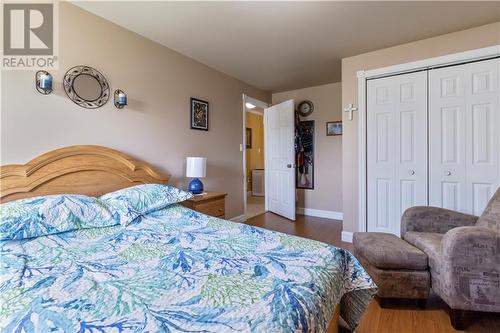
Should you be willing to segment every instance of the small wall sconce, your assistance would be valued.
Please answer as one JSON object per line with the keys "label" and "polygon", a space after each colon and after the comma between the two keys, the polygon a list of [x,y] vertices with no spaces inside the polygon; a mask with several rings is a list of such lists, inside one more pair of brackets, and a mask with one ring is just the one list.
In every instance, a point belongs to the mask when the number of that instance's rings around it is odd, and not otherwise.
{"label": "small wall sconce", "polygon": [[52,91],[53,82],[53,78],[51,74],[46,71],[42,70],[36,72],[35,76],[36,80],[36,90],[40,93],[46,95],[51,93]]}
{"label": "small wall sconce", "polygon": [[114,104],[116,108],[121,109],[125,106],[127,105],[127,94],[123,91],[119,89],[116,89],[114,93]]}

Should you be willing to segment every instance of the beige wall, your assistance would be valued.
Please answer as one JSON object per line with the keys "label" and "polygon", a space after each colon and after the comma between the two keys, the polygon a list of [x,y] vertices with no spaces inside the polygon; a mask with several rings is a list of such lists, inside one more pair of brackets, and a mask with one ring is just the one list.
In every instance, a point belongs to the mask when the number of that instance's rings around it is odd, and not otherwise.
{"label": "beige wall", "polygon": [[[184,170],[185,156],[204,156],[208,157],[207,178],[203,180],[207,190],[228,191],[226,216],[230,218],[243,214],[243,199],[242,154],[239,147],[242,142],[242,92],[265,101],[270,101],[270,95],[254,88],[105,20],[67,3],[60,3],[60,70],[52,72],[56,82],[55,91],[47,96],[37,93],[34,88],[34,71],[2,71],[1,132],[1,164],[23,163],[40,154],[59,147],[78,144],[96,144],[114,148],[151,163],[159,169],[168,172],[173,176],[171,183],[180,186],[185,186]],[[64,74],[70,67],[82,64],[95,67],[107,77],[112,90],[119,88],[128,93],[129,106],[118,112],[110,100],[104,107],[94,110],[80,108],[65,96],[61,83]],[[196,97],[210,102],[209,132],[189,130],[189,97]]]}
{"label": "beige wall", "polygon": [[315,147],[314,155],[315,159],[314,172],[314,190],[298,190],[298,207],[331,211],[342,212],[342,136],[326,136],[326,122],[341,120],[342,116],[341,105],[341,83],[332,83],[308,88],[273,94],[271,99],[274,104],[290,99],[294,99],[296,104],[305,99],[311,100],[314,105],[314,111],[308,118],[301,118],[301,120],[315,120]]}
{"label": "beige wall", "polygon": [[246,127],[252,129],[252,148],[246,148],[246,157],[247,187],[247,191],[252,191],[251,173],[252,169],[264,169],[264,143],[263,120],[263,116],[255,113],[246,112]]}
{"label": "beige wall", "polygon": [[[357,80],[356,73],[360,70],[367,70],[429,58],[479,48],[500,44],[500,22],[440,36],[368,53],[348,58],[342,59],[342,104],[345,108],[350,102],[357,106]],[[343,229],[349,231],[358,231],[358,225],[358,116],[355,111],[353,121],[347,120],[347,114],[343,113],[344,134],[343,139],[343,206],[344,220]]]}

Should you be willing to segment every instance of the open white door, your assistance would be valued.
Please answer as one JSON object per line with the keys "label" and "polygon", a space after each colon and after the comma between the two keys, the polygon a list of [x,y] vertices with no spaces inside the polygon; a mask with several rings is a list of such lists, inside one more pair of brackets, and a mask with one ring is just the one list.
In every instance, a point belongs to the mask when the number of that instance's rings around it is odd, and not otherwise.
{"label": "open white door", "polygon": [[270,211],[285,217],[291,220],[295,220],[295,179],[294,120],[294,104],[293,100],[289,100],[270,107],[264,110],[265,164],[265,193],[266,211]]}

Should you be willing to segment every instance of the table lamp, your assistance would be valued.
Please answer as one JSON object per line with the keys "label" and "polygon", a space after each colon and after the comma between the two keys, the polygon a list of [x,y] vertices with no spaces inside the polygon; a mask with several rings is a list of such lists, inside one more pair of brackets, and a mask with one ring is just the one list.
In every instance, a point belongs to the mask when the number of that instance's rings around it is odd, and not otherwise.
{"label": "table lamp", "polygon": [[186,177],[189,177],[193,178],[189,184],[188,189],[191,193],[195,194],[199,194],[203,192],[203,183],[198,179],[206,176],[206,158],[202,157],[187,157],[186,162]]}

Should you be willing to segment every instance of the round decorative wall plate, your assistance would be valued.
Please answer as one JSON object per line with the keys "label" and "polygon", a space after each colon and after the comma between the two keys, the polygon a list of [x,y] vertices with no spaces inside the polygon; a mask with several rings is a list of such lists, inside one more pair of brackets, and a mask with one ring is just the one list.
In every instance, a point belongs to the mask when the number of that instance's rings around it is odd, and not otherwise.
{"label": "round decorative wall plate", "polygon": [[313,103],[309,100],[305,100],[301,102],[298,105],[297,109],[301,117],[306,117],[313,113],[314,107]]}
{"label": "round decorative wall plate", "polygon": [[66,95],[76,104],[84,108],[93,109],[101,107],[108,101],[110,94],[109,84],[103,74],[91,67],[87,66],[76,66],[69,69],[66,73],[63,80],[63,84]]}

